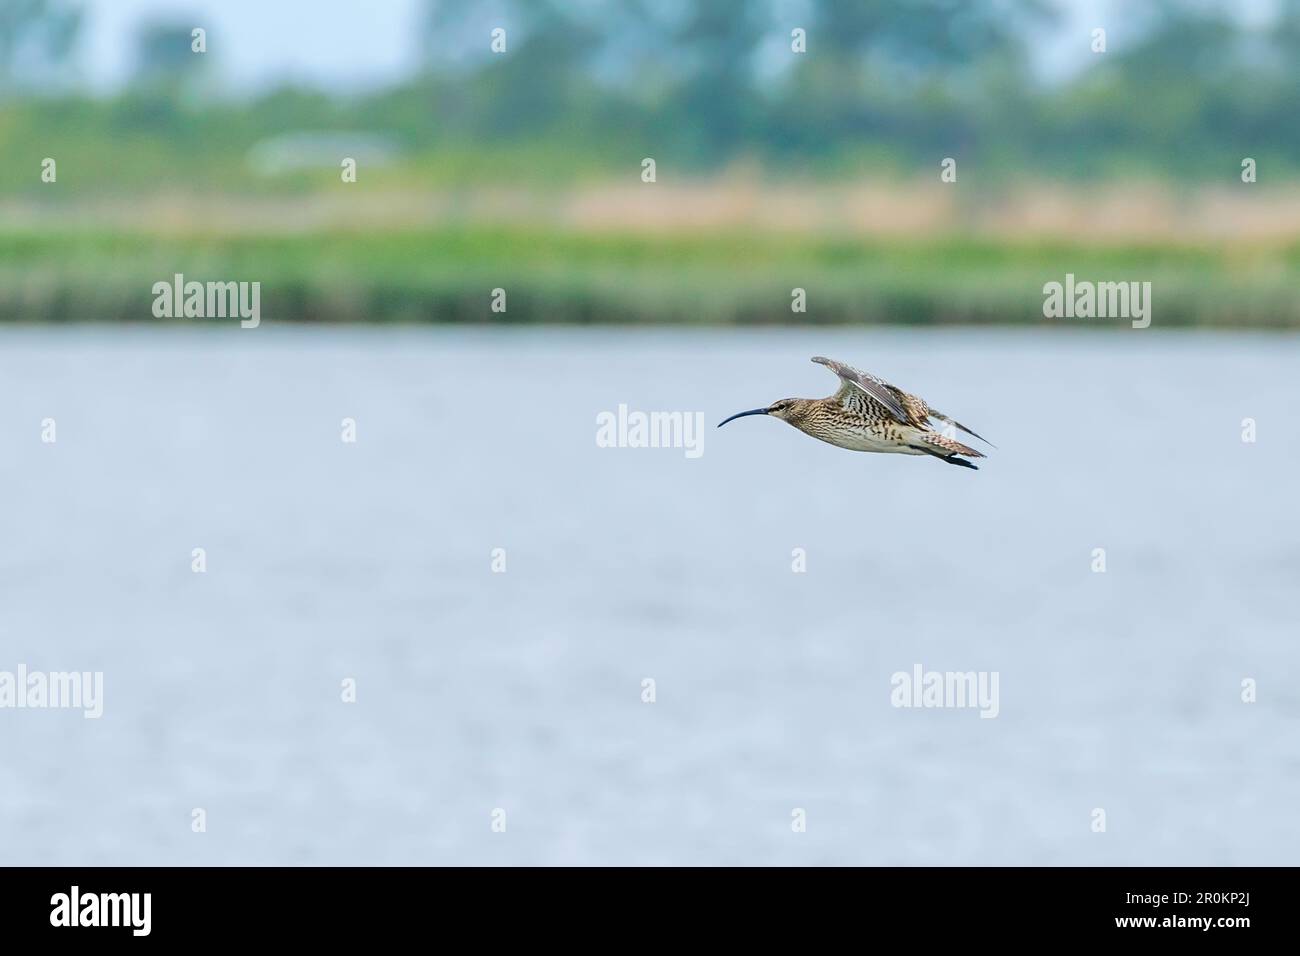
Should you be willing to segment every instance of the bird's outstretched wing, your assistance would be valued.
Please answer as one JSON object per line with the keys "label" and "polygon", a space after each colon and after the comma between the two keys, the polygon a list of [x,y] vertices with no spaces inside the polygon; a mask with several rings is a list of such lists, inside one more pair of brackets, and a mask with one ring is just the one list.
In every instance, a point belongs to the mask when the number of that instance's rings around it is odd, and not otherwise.
{"label": "bird's outstretched wing", "polygon": [[899,423],[907,425],[913,424],[912,417],[907,413],[893,387],[883,380],[875,376],[839,362],[823,357],[813,357],[812,361],[826,366],[838,375],[848,388],[859,389],[880,406]]}

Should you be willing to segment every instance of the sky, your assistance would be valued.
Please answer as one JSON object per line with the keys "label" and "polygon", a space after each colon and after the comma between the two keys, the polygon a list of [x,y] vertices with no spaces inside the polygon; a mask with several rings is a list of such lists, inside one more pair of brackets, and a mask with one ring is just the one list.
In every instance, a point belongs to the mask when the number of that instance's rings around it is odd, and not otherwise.
{"label": "sky", "polygon": [[134,37],[141,21],[162,16],[190,19],[207,30],[209,51],[219,53],[218,64],[224,83],[237,90],[255,90],[290,78],[336,89],[383,85],[401,77],[413,67],[416,51],[414,31],[422,5],[421,0],[85,0],[88,15],[79,58],[82,72],[93,87],[100,90],[114,89],[130,76],[134,60]]}
{"label": "sky", "polygon": [[[386,85],[406,75],[418,60],[418,24],[424,0],[82,0],[89,12],[79,58],[81,75],[96,91],[110,91],[128,79],[133,65],[134,37],[142,20],[161,17],[182,19],[207,28],[209,48],[216,55],[219,76],[228,89],[250,93],[291,80],[336,90],[356,90]],[[1037,68],[1047,78],[1060,78],[1088,64],[1090,31],[1096,26],[1107,26],[1111,48],[1122,46],[1135,0],[1056,0],[1062,16],[1056,28],[1033,46]],[[1277,0],[1233,0],[1245,20],[1265,17]],[[779,0],[777,8],[797,18],[800,0]],[[580,6],[593,0],[573,0]]]}

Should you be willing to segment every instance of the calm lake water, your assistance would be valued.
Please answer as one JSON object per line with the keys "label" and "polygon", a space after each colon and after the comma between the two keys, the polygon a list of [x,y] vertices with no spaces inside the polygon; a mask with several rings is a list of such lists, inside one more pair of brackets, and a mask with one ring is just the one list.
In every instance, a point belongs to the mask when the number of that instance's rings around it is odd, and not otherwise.
{"label": "calm lake water", "polygon": [[[26,864],[1295,864],[1300,857],[1300,654],[1296,599],[1300,570],[1300,338],[1187,332],[622,331],[275,328],[0,328],[0,671],[102,671],[103,717],[88,721],[78,710],[0,709],[0,862]],[[714,429],[723,416],[789,396],[829,395],[837,382],[807,358],[823,354],[864,367],[920,394],[998,444],[978,473],[922,458],[846,453],[759,416]],[[596,417],[619,408],[704,413],[703,451],[597,447]],[[893,707],[891,676],[914,669],[997,674],[997,717],[973,709]],[[356,442],[341,441],[342,419],[356,420]],[[206,573],[192,572],[194,548],[206,550]],[[1244,418],[1257,422],[1257,441],[1242,442]]]}

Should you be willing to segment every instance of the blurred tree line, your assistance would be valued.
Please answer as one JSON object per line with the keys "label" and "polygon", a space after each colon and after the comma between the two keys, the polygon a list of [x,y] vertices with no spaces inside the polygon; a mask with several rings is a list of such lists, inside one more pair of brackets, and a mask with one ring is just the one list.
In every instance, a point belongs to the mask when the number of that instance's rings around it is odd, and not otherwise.
{"label": "blurred tree line", "polygon": [[[253,143],[289,130],[368,130],[394,135],[407,150],[410,177],[423,182],[465,174],[514,177],[624,173],[651,154],[664,166],[704,171],[740,161],[818,177],[930,169],[945,155],[1014,177],[1149,175],[1176,178],[1234,178],[1245,155],[1265,168],[1295,170],[1300,163],[1300,0],[1279,0],[1274,18],[1264,26],[1244,27],[1228,7],[1190,0],[1158,0],[1112,17],[1107,53],[1089,55],[1083,69],[1055,82],[1035,74],[1033,48],[1058,23],[1056,8],[1044,0],[699,0],[671,4],[646,0],[430,0],[418,28],[422,68],[399,86],[349,97],[287,87],[241,102],[212,95],[210,77],[189,53],[189,17],[143,24],[139,34],[136,80],[112,98],[89,97],[50,80],[72,71],[80,13],[76,0],[5,0],[0,6],[0,148],[47,142],[95,151],[115,181],[153,183],[180,175],[228,181]],[[506,54],[489,50],[490,29],[506,25]],[[791,50],[794,27],[806,30],[806,53]],[[12,172],[0,172],[0,188],[20,182]]]}

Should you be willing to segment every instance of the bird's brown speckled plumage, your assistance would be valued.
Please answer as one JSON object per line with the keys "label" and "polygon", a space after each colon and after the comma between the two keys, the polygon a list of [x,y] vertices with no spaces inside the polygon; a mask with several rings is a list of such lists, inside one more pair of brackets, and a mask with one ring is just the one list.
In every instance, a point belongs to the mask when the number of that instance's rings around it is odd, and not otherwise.
{"label": "bird's brown speckled plumage", "polygon": [[815,357],[812,361],[825,365],[841,377],[841,387],[834,395],[819,399],[781,399],[765,409],[757,409],[735,415],[765,414],[782,419],[812,437],[846,449],[869,452],[931,455],[952,464],[974,469],[975,465],[965,459],[985,457],[982,453],[934,429],[931,421],[943,422],[984,441],[977,433],[927,405],[924,400],[870,374],[830,359]]}

